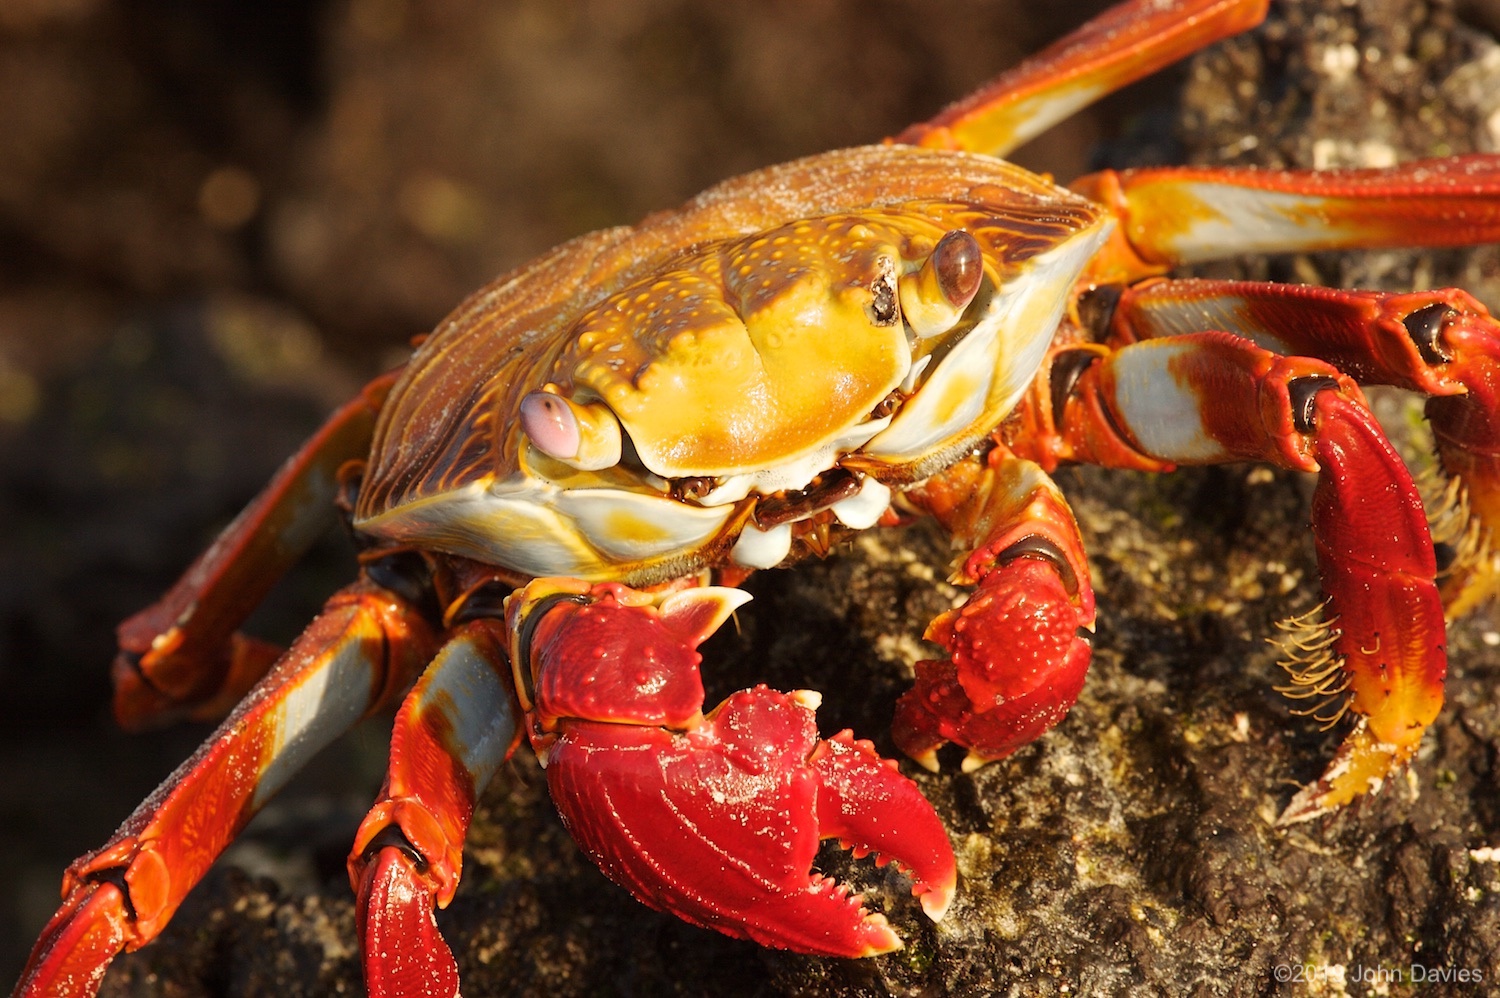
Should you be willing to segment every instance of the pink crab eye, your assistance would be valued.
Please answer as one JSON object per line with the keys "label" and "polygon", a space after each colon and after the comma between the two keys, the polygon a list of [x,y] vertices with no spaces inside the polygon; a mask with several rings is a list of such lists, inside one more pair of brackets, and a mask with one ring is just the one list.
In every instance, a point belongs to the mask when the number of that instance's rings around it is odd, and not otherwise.
{"label": "pink crab eye", "polygon": [[982,252],[975,238],[965,230],[948,231],[939,241],[932,254],[931,261],[941,294],[957,309],[965,309],[977,292],[982,278]]}
{"label": "pink crab eye", "polygon": [[533,391],[523,398],[520,405],[520,418],[523,431],[537,449],[558,460],[569,460],[578,454],[581,439],[578,422],[571,409],[564,400],[549,392]]}

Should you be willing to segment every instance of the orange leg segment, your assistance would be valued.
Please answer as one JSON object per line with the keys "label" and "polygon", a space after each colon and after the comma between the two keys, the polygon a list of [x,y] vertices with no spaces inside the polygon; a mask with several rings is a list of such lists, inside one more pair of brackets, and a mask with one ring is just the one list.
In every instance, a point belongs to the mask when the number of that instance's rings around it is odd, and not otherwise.
{"label": "orange leg segment", "polygon": [[182,718],[209,720],[224,716],[276,661],[280,649],[235,631],[287,569],[294,564],[327,526],[334,511],[338,469],[346,462],[367,456],[376,416],[397,375],[391,373],[371,383],[356,399],[337,410],[324,425],[278,472],[273,479],[159,601],[123,622],[116,631],[120,650],[113,667],[116,718],[125,729],[136,730]]}
{"label": "orange leg segment", "polygon": [[906,498],[939,520],[968,554],[951,581],[977,587],[967,603],[934,619],[925,636],[945,649],[947,658],[916,663],[916,685],[899,701],[892,731],[899,747],[925,767],[937,769],[936,749],[949,740],[969,748],[966,770],[1003,757],[1043,734],[1066,715],[1080,692],[1091,655],[1095,606],[1077,525],[1055,485],[1036,464],[1016,458],[998,444],[984,457],[963,461],[906,494]]}
{"label": "orange leg segment", "polygon": [[1130,0],[1112,8],[947,109],[928,122],[911,126],[893,140],[898,143],[980,152],[999,157],[1109,93],[1177,61],[1218,40],[1252,28],[1264,20],[1269,0]]}
{"label": "orange leg segment", "polygon": [[1083,177],[1068,187],[1111,208],[1120,222],[1112,241],[1092,264],[1086,281],[1097,284],[1127,283],[1164,273],[1175,265],[1255,253],[1274,253],[1363,248],[1472,245],[1500,240],[1500,155],[1473,155],[1411,162],[1387,169],[1279,170],[1244,168],[1161,168],[1102,172]]}
{"label": "orange leg segment", "polygon": [[188,892],[243,826],[306,760],[363,716],[392,699],[426,662],[432,650],[432,635],[418,613],[382,589],[361,581],[337,594],[268,675],[195,754],[173,773],[124,823],[107,846],[76,861],[64,877],[64,904],[42,932],[14,994],[20,998],[94,993],[109,962],[121,949],[139,949],[158,935]]}

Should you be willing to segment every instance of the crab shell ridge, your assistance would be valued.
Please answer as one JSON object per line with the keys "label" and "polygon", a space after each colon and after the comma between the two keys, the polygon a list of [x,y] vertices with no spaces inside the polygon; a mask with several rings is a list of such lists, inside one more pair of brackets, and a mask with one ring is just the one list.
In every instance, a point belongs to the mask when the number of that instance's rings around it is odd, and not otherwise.
{"label": "crab shell ridge", "polygon": [[[874,146],[823,154],[730,180],[634,228],[606,229],[571,241],[470,296],[417,351],[383,409],[355,513],[355,528],[378,540],[469,557],[528,576],[560,575],[644,585],[711,566],[747,530],[760,497],[805,486],[835,466],[855,467],[879,503],[881,484],[915,480],[943,466],[1004,419],[1039,367],[1071,288],[1111,225],[1099,206],[998,158],[897,146]],[[983,252],[984,286],[953,332],[924,343],[886,309],[882,289],[919,265],[946,230],[968,230]],[[521,400],[539,389],[610,410],[627,440],[624,457],[610,468],[582,471],[537,450],[522,431]],[[698,493],[685,499],[682,482],[696,482]]]}

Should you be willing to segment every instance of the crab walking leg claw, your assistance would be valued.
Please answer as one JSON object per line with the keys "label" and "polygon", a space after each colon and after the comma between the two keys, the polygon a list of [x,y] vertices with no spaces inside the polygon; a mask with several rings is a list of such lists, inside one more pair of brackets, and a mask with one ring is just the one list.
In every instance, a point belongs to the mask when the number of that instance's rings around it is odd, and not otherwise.
{"label": "crab walking leg claw", "polygon": [[807,690],[785,694],[760,686],[734,694],[705,716],[697,646],[749,597],[737,590],[707,587],[654,596],[614,584],[589,585],[554,579],[537,581],[512,596],[507,608],[514,662],[522,677],[531,740],[545,766],[553,800],[575,840],[604,872],[646,904],[698,925],[768,945],[822,955],[856,957],[891,951],[903,945],[882,915],[867,912],[846,887],[811,870],[819,840],[826,837],[909,871],[924,911],[935,921],[946,911],[956,882],[956,866],[944,826],[914,784],[864,742],[845,732],[819,740],[813,715],[820,696]]}
{"label": "crab walking leg claw", "polygon": [[[1255,460],[1319,474],[1313,500],[1312,522],[1326,602],[1323,619],[1296,638],[1313,659],[1293,664],[1293,685],[1312,695],[1342,698],[1358,720],[1323,777],[1294,798],[1280,819],[1287,824],[1330,811],[1375,788],[1412,755],[1441,707],[1446,663],[1444,620],[1435,580],[1436,564],[1425,516],[1415,485],[1351,380],[1317,359],[1279,356],[1229,333],[1203,333],[1154,339],[1127,346],[1095,362],[1077,378],[1065,403],[1063,430],[1081,443],[1076,459],[1116,465],[1118,452],[1129,447],[1153,461],[1200,465]],[[1109,432],[1126,435],[1108,448],[1093,449]]]}
{"label": "crab walking leg claw", "polygon": [[346,462],[366,456],[378,412],[395,379],[394,372],[369,384],[356,399],[337,410],[311,439],[286,462],[258,497],[247,506],[159,601],[123,622],[117,630],[119,652],[113,667],[116,719],[129,731],[182,719],[215,720],[225,715],[276,661],[281,649],[235,631],[277,581],[333,521],[338,469]]}
{"label": "crab walking leg claw", "polygon": [[1441,465],[1450,482],[1434,514],[1434,538],[1452,546],[1455,559],[1445,572],[1444,597],[1450,619],[1461,615],[1500,591],[1500,562],[1495,553],[1500,512],[1500,323],[1475,299],[1458,289],[1397,293],[1341,290],[1309,286],[1198,280],[1156,280],[1125,289],[1115,307],[1111,338],[1126,342],[1210,327],[1239,334],[1276,353],[1318,357],[1365,383],[1392,385],[1430,395],[1427,411]]}
{"label": "crab walking leg claw", "polygon": [[110,961],[123,949],[137,949],[157,937],[191,888],[249,819],[309,758],[362,717],[390,700],[410,682],[430,654],[431,637],[419,616],[394,596],[362,581],[337,594],[280,661],[199,750],[150,796],[102,849],[76,860],[64,877],[63,903],[38,940],[14,994],[23,998],[94,994]]}
{"label": "crab walking leg claw", "polygon": [[398,710],[393,731],[387,779],[379,800],[362,824],[349,859],[350,877],[359,899],[357,908],[367,991],[373,996],[457,996],[458,969],[437,928],[432,909],[447,907],[457,889],[462,867],[462,847],[477,797],[518,742],[518,715],[510,688],[503,626],[498,620],[480,619],[464,624],[444,646]]}
{"label": "crab walking leg claw", "polygon": [[1091,656],[1095,606],[1079,531],[1057,487],[1036,464],[1017,458],[997,444],[984,456],[960,462],[905,495],[915,506],[934,515],[968,553],[951,582],[977,587],[965,604],[934,619],[925,636],[945,648],[947,658],[916,663],[916,685],[899,700],[892,731],[899,747],[924,767],[937,771],[936,749],[949,740],[970,749],[963,765],[966,772],[1005,756],[1043,734],[1063,718],[1080,694]]}
{"label": "crab walking leg claw", "polygon": [[1252,28],[1264,19],[1269,0],[1132,0],[1109,9],[1038,54],[1006,72],[928,122],[913,125],[893,140],[900,143],[1003,155],[1100,98],[1222,39]]}

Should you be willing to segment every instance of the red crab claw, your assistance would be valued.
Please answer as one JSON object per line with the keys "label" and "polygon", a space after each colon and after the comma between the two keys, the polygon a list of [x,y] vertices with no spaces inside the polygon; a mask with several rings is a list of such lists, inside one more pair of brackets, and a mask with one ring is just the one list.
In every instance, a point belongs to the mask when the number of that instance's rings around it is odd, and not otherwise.
{"label": "red crab claw", "polygon": [[972,552],[950,581],[975,587],[965,603],[934,618],[923,637],[944,649],[945,658],[916,662],[914,687],[898,701],[892,729],[897,746],[925,768],[938,770],[937,750],[950,740],[969,749],[962,768],[970,772],[1040,737],[1065,716],[1081,692],[1091,656],[1095,603],[1078,529],[1060,493],[1038,467],[995,450],[983,465],[959,464],[924,486],[918,497]]}
{"label": "red crab claw", "polygon": [[[530,634],[529,654],[537,698],[532,714],[532,737],[546,768],[551,795],[574,839],[607,875],[648,905],[698,925],[767,945],[824,955],[858,957],[895,950],[902,943],[881,915],[867,912],[847,887],[811,870],[820,839],[827,838],[908,870],[926,914],[938,921],[951,900],[956,877],[953,853],[942,824],[916,786],[866,743],[845,732],[820,741],[813,713],[820,697],[808,690],[784,694],[762,686],[733,694],[704,717],[696,647],[746,597],[734,590],[698,589],[669,596],[660,602],[622,587],[599,586],[578,602],[552,602]],[[615,700],[597,694],[608,686],[622,694]]]}

